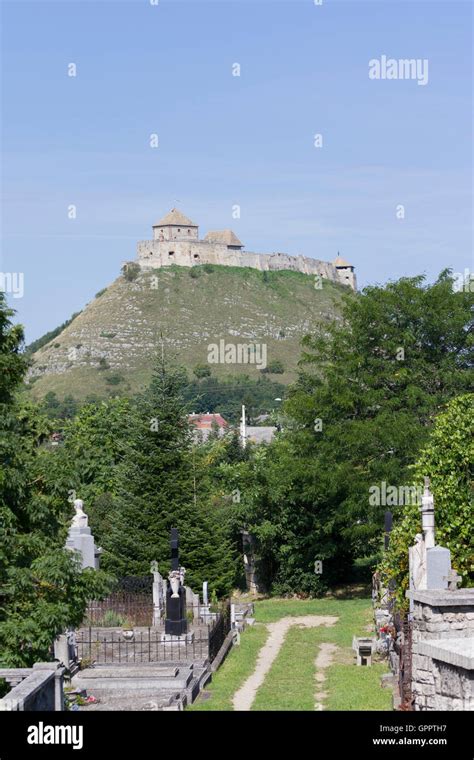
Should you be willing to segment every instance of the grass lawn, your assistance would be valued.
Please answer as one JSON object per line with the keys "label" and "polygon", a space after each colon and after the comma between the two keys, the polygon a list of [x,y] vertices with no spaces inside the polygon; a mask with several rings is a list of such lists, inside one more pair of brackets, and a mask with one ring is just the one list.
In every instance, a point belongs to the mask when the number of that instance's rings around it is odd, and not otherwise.
{"label": "grass lawn", "polygon": [[241,646],[233,648],[218,671],[213,675],[211,683],[206,687],[205,691],[192,706],[186,709],[197,711],[218,711],[232,710],[232,697],[239,687],[253,672],[259,651],[267,639],[268,633],[266,627],[260,624],[247,628],[241,638]]}
{"label": "grass lawn", "polygon": [[375,663],[370,667],[358,667],[341,664],[335,664],[327,670],[327,679],[324,685],[328,696],[324,706],[329,710],[340,711],[358,710],[371,711],[380,710],[384,711],[391,710],[391,690],[379,688],[380,678],[383,673],[390,672],[386,663]]}
{"label": "grass lawn", "polygon": [[380,675],[389,670],[386,664],[376,664],[371,668],[355,667],[352,648],[352,635],[367,635],[372,619],[371,599],[340,599],[336,598],[305,600],[275,598],[255,602],[255,626],[246,630],[241,637],[241,645],[233,649],[221,668],[213,677],[213,682],[207,690],[212,696],[208,699],[201,698],[189,709],[232,710],[232,695],[253,671],[260,648],[266,639],[265,624],[276,621],[283,617],[295,617],[305,615],[332,615],[340,618],[333,627],[301,628],[294,626],[289,629],[285,641],[264,682],[258,691],[252,707],[254,711],[277,710],[314,710],[316,689],[315,661],[320,643],[335,643],[339,648],[333,658],[333,664],[325,669],[326,681],[320,686],[328,695],[324,702],[325,710],[391,710],[391,691],[380,687]]}
{"label": "grass lawn", "polygon": [[251,709],[263,711],[272,710],[314,710],[316,689],[314,661],[317,653],[318,629],[290,627],[284,643],[264,682],[258,691]]}

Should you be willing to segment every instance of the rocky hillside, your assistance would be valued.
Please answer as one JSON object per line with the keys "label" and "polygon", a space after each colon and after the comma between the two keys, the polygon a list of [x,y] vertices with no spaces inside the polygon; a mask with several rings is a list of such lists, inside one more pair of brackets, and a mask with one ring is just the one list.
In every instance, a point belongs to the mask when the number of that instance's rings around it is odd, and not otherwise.
{"label": "rocky hillside", "polygon": [[91,394],[105,395],[135,392],[149,381],[153,361],[162,337],[167,351],[189,370],[190,379],[196,366],[218,378],[244,373],[255,378],[261,376],[257,366],[250,364],[208,364],[208,346],[223,340],[228,344],[248,343],[266,344],[268,370],[277,369],[278,374],[268,373],[268,377],[286,384],[294,379],[296,365],[300,355],[300,338],[319,322],[332,320],[339,313],[341,298],[348,289],[325,280],[323,289],[316,289],[313,277],[292,271],[262,272],[247,268],[205,266],[190,269],[176,266],[139,274],[131,281],[122,276],[101,292],[51,340],[34,352],[28,382],[35,397],[40,397],[53,390],[60,398],[69,393],[80,400]]}

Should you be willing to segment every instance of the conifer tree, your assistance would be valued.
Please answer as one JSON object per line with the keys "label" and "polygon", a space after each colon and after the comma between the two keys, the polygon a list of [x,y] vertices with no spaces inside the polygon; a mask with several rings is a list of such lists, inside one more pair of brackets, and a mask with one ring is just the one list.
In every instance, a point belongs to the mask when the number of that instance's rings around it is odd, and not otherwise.
{"label": "conifer tree", "polygon": [[186,583],[198,591],[203,581],[208,579],[210,588],[221,594],[230,589],[235,571],[235,561],[225,534],[225,525],[218,512],[198,496],[198,483],[200,479],[192,453],[192,437],[182,393],[186,380],[182,370],[167,364],[162,356],[158,362],[149,388],[130,409],[124,420],[124,459],[117,469],[116,508],[109,539],[104,541],[104,563],[119,576],[146,574],[150,572],[150,563],[156,560],[163,575],[169,568],[169,539],[171,527],[177,527],[180,533],[180,560],[187,570]]}

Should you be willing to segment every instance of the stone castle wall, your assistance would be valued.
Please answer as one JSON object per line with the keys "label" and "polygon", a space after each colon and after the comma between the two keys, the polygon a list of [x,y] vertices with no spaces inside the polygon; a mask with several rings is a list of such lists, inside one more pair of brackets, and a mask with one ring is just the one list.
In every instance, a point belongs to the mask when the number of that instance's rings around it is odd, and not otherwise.
{"label": "stone castle wall", "polygon": [[319,275],[326,279],[346,285],[356,290],[356,281],[355,274],[348,269],[340,271],[333,264],[308,257],[298,256],[293,256],[283,253],[257,253],[231,249],[224,244],[195,240],[172,240],[168,241],[150,240],[144,240],[137,243],[138,262],[143,269],[153,269],[174,264],[189,267],[206,263],[227,266],[248,267],[257,269],[261,271],[292,270],[311,275]]}

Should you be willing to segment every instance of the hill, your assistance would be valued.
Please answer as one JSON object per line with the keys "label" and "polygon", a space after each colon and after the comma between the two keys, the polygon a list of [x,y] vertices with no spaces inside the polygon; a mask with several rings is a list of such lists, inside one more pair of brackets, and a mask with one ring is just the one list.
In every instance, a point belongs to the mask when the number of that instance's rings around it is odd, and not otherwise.
{"label": "hill", "polygon": [[190,379],[199,373],[221,379],[232,376],[262,377],[262,371],[254,364],[208,364],[209,346],[224,340],[225,344],[254,344],[266,346],[266,377],[284,384],[293,381],[300,354],[300,339],[318,323],[330,321],[339,314],[342,295],[349,289],[324,279],[322,289],[316,289],[313,276],[291,271],[261,272],[256,269],[205,265],[191,268],[175,266],[144,272],[129,271],[102,291],[78,314],[34,344],[28,382],[34,396],[38,398],[53,390],[61,399],[68,393],[80,400],[91,394],[102,396],[134,393],[149,382],[154,355],[159,350],[161,335],[167,349],[188,371]]}

